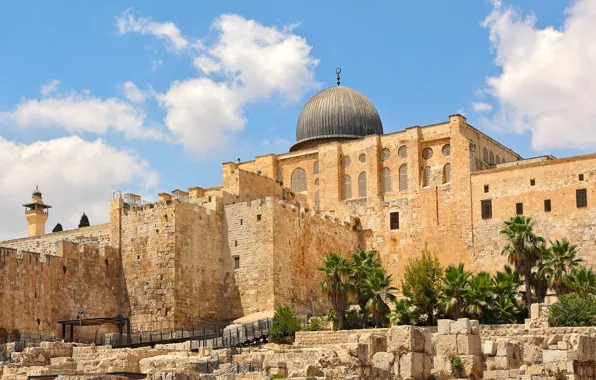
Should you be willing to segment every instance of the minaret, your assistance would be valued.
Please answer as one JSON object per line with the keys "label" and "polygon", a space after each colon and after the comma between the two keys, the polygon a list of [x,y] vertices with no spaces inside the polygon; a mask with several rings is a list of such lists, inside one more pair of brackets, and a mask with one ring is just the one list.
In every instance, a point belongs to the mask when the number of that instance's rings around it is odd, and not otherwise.
{"label": "minaret", "polygon": [[31,203],[26,204],[22,205],[26,208],[25,214],[28,222],[28,236],[36,236],[45,234],[45,224],[48,218],[48,210],[51,206],[44,204],[42,199],[42,195],[37,185],[36,188],[32,195],[32,199]]}

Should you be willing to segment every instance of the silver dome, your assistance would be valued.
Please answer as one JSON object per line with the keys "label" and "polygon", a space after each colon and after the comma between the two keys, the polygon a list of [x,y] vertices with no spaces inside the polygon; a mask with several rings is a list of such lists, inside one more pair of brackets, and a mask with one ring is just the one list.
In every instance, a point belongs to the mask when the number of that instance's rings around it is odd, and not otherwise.
{"label": "silver dome", "polygon": [[290,152],[316,145],[317,141],[357,139],[372,134],[384,134],[381,120],[374,106],[366,97],[356,90],[343,86],[334,86],[323,90],[316,94],[306,103],[299,116],[296,131],[296,143],[291,147]]}

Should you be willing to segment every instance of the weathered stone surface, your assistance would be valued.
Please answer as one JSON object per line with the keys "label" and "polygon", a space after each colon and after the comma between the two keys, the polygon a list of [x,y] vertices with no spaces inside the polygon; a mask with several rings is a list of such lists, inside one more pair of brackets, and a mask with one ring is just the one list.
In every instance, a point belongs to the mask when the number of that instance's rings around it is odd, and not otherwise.
{"label": "weathered stone surface", "polygon": [[457,354],[457,339],[456,335],[438,335],[435,346],[436,352],[437,355],[448,356]]}
{"label": "weathered stone surface", "polygon": [[439,319],[438,322],[438,333],[441,335],[449,335],[451,332],[451,326],[454,321],[453,321],[449,319]]}
{"label": "weathered stone surface", "polygon": [[389,330],[388,349],[391,352],[403,352],[405,349],[413,352],[424,352],[428,335],[420,328],[412,326],[394,326]]}
{"label": "weathered stone surface", "polygon": [[480,335],[458,335],[456,338],[456,342],[457,346],[456,351],[459,355],[481,355],[482,353]]}
{"label": "weathered stone surface", "polygon": [[428,354],[417,352],[411,352],[401,356],[396,362],[394,366],[394,373],[404,379],[423,379],[429,376],[431,369],[429,365]]}
{"label": "weathered stone surface", "polygon": [[471,327],[470,320],[467,318],[460,318],[451,325],[451,334],[460,334],[467,335],[471,334]]}
{"label": "weathered stone surface", "polygon": [[559,362],[563,362],[567,361],[567,351],[557,350],[552,350],[548,349],[550,350],[543,350],[543,362],[546,363]]}
{"label": "weathered stone surface", "polygon": [[494,341],[492,341],[488,340],[490,341],[485,341],[483,347],[483,354],[486,356],[495,356],[497,352],[497,343]]}
{"label": "weathered stone surface", "polygon": [[377,352],[372,359],[372,365],[388,373],[392,370],[395,358],[394,354],[387,352]]}

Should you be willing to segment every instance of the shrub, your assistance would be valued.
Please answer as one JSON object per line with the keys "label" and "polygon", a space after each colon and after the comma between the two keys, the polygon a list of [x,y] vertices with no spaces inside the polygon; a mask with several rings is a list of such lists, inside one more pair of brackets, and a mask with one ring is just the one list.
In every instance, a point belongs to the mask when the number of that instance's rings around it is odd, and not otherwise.
{"label": "shrub", "polygon": [[455,378],[460,378],[462,377],[463,369],[464,371],[463,363],[460,357],[456,356],[451,356],[449,357],[451,369],[451,376]]}
{"label": "shrub", "polygon": [[307,332],[308,331],[320,331],[324,329],[324,324],[321,318],[317,317],[311,317],[306,327]]}
{"label": "shrub", "polygon": [[300,321],[295,314],[293,308],[289,307],[281,307],[276,310],[274,317],[273,324],[269,332],[269,336],[272,342],[282,343],[294,341],[296,331],[300,331]]}
{"label": "shrub", "polygon": [[582,297],[576,294],[560,295],[558,302],[551,306],[548,313],[548,319],[550,326],[556,327],[561,326],[592,326],[596,325],[596,297],[589,295]]}

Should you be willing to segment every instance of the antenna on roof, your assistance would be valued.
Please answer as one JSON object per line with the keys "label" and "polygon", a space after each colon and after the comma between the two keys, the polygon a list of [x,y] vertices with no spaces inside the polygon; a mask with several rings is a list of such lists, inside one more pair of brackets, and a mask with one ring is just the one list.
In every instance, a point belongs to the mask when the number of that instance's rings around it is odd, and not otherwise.
{"label": "antenna on roof", "polygon": [[336,68],[337,80],[337,84],[339,87],[340,83],[340,78],[341,68],[339,67]]}

